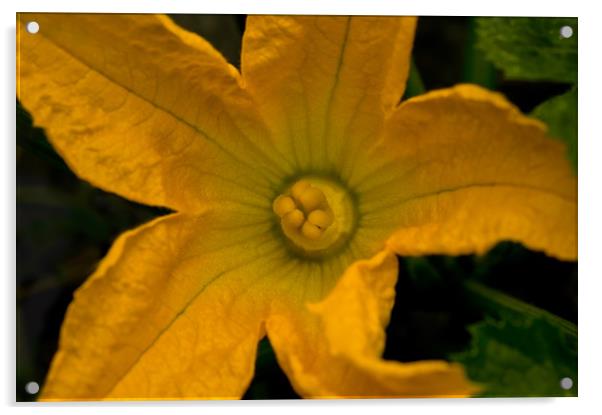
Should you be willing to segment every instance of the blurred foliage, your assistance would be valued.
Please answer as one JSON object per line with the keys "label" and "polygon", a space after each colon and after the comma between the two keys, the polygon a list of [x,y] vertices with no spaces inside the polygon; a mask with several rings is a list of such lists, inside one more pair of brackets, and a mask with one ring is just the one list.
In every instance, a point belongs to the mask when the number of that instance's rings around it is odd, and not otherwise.
{"label": "blurred foliage", "polygon": [[[469,377],[485,388],[480,396],[577,396],[577,357],[576,292],[567,288],[567,284],[553,284],[576,277],[576,263],[557,261],[513,243],[502,243],[483,256],[463,256],[459,257],[437,256],[401,258],[396,300],[387,334],[387,345],[384,357],[391,360],[411,361],[421,359],[446,359],[460,362],[465,365]],[[534,305],[558,298],[565,300],[555,304],[556,311],[573,318],[569,321]],[[512,296],[499,289],[490,288],[482,283],[483,279],[488,280],[490,286],[504,286],[499,281],[510,280],[509,287],[523,286]],[[575,383],[570,390],[561,389],[560,380],[569,376]]]}
{"label": "blurred foliage", "polygon": [[[503,71],[508,78],[526,80],[543,80],[572,83],[577,81],[577,18],[569,18],[493,17],[477,18],[478,46],[492,63]],[[574,30],[571,38],[563,38],[560,34],[560,29],[564,26],[569,26]]]}
{"label": "blurred foliage", "polygon": [[[547,311],[573,323],[577,323],[577,290],[578,278],[576,262],[571,262],[554,260],[543,253],[528,250],[518,243],[504,242],[497,245],[485,255],[474,257],[474,266],[469,275],[471,279],[500,293],[506,293],[513,297]],[[497,308],[486,307],[492,303],[490,301],[477,304],[480,308],[485,307],[490,312],[495,312]],[[506,305],[505,309],[512,308]],[[525,312],[523,306],[521,312]]]}
{"label": "blurred foliage", "polygon": [[425,89],[423,81],[414,59],[412,59],[410,70],[408,76],[408,80],[404,94],[404,99],[408,99],[415,96],[423,94],[425,91]]}
{"label": "blurred foliage", "polygon": [[[401,258],[396,299],[388,329],[384,358],[405,361],[428,359],[459,359],[467,364],[469,375],[478,381],[488,382],[491,396],[538,395],[562,396],[566,393],[559,386],[560,378],[570,376],[576,384],[576,336],[568,335],[577,319],[577,263],[556,260],[513,243],[501,243],[484,256]],[[24,384],[33,380],[42,384],[57,345],[60,326],[73,292],[93,270],[118,235],[168,211],[139,205],[94,188],[74,175],[48,142],[43,130],[34,127],[28,113],[17,104],[17,400],[30,400],[36,398],[24,393]],[[524,112],[571,88],[571,84],[509,80],[488,61],[474,42],[487,18],[477,23],[471,18],[425,17],[419,19],[414,50],[414,62],[406,97],[466,80],[503,91]],[[173,19],[179,24],[206,37],[235,67],[240,65],[241,35],[244,31],[245,17],[216,15],[173,15]],[[245,399],[286,399],[298,397],[278,364],[268,339],[259,342],[254,378],[245,395]],[[577,108],[561,102],[547,102],[535,112],[549,124],[553,135],[564,136],[562,117]],[[526,372],[525,381],[517,377],[515,370]]]}
{"label": "blurred foliage", "polygon": [[455,17],[425,16],[418,19],[414,45],[412,52],[416,68],[421,76],[425,89],[429,90],[451,86],[456,84],[463,78],[465,49],[469,36],[469,27],[471,19],[466,17]]}
{"label": "blurred foliage", "polygon": [[[496,321],[490,318],[469,327],[472,338],[472,345],[469,351],[451,357],[465,366],[469,377],[484,388],[480,395],[484,397],[511,397],[522,396],[526,397],[565,396],[577,396],[577,338],[543,318],[530,317],[518,319],[515,317],[507,316],[501,320]],[[560,382],[565,376],[573,380],[572,388],[566,390],[561,387]]]}
{"label": "blurred foliage", "polygon": [[460,352],[469,345],[470,335],[465,327],[482,319],[482,313],[470,303],[466,295],[462,282],[472,271],[472,257],[468,256],[454,258],[445,256],[399,258],[399,274],[396,286],[396,297],[389,324],[386,331],[386,342],[384,358],[394,360],[407,362],[424,359],[446,359],[451,352]]}
{"label": "blurred foliage", "polygon": [[552,98],[535,108],[532,115],[545,122],[548,126],[550,135],[561,139],[567,144],[568,156],[575,171],[577,171],[577,162],[578,158],[577,145],[577,125],[578,115],[577,110],[578,106],[577,99],[578,98],[577,87],[575,86],[568,92],[562,95]]}
{"label": "blurred foliage", "polygon": [[242,33],[244,30],[244,15],[207,15],[173,14],[169,16],[176,23],[187,30],[192,31],[201,35],[215,47],[233,65],[238,68],[240,67],[240,53],[242,45]]}
{"label": "blurred foliage", "polygon": [[[542,103],[531,114],[548,124],[550,135],[564,141],[567,146],[567,155],[576,173],[577,171],[577,58],[578,26],[576,18],[538,18],[506,17],[492,18],[476,18],[476,44],[487,58],[498,68],[502,70],[506,78],[511,79],[538,81],[552,81],[566,83],[570,90],[562,95],[556,96]],[[572,29],[572,36],[568,38],[561,36],[560,31],[565,25]]]}
{"label": "blurred foliage", "polygon": [[[535,306],[471,280],[467,280],[464,284],[472,302],[486,312],[486,319],[469,327],[472,337],[471,347],[469,351],[449,356],[454,360],[464,364],[470,377],[484,387],[483,396],[577,396],[577,327],[573,323]],[[568,376],[574,383],[571,389],[565,390],[560,386],[560,380]]]}
{"label": "blurred foliage", "polygon": [[478,39],[477,28],[479,19],[471,18],[468,25],[468,35],[465,43],[464,68],[462,81],[465,82],[477,84],[489,89],[494,89],[499,82],[495,67],[486,57],[478,46],[477,39]]}

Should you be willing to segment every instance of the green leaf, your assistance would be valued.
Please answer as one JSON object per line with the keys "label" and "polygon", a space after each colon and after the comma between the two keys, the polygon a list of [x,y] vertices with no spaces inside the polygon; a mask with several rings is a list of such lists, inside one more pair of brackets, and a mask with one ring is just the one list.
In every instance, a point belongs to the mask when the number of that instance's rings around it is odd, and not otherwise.
{"label": "green leaf", "polygon": [[576,173],[577,171],[578,146],[577,143],[577,95],[577,86],[566,93],[552,98],[535,108],[532,115],[546,123],[549,127],[549,134],[553,137],[558,138],[565,142],[567,146],[567,153],[570,161]]}
{"label": "green leaf", "polygon": [[[577,18],[488,17],[477,19],[478,46],[482,49],[486,56],[495,66],[504,71],[507,78],[526,80],[542,80],[575,83],[577,79]],[[573,35],[569,38],[560,37],[560,29],[564,26],[570,26],[573,30]]]}
{"label": "green leaf", "polygon": [[514,319],[530,318],[539,319],[543,319],[567,335],[576,340],[578,331],[577,326],[571,322],[540,308],[520,300],[495,289],[486,286],[474,280],[465,280],[464,287],[471,302],[489,314],[503,319],[507,318]]}
{"label": "green leaf", "polygon": [[490,61],[486,59],[484,55],[477,45],[477,22],[478,18],[471,17],[469,21],[467,40],[465,45],[464,54],[463,76],[462,81],[469,83],[477,84],[489,89],[495,89],[497,82],[497,75],[496,70]]}
{"label": "green leaf", "polygon": [[[521,319],[508,317],[500,321],[496,321],[490,318],[469,327],[472,338],[472,346],[468,352],[452,355],[452,360],[462,363],[465,367],[469,377],[484,388],[481,396],[496,397],[577,396],[577,340],[545,319],[526,316]],[[569,377],[573,382],[572,388],[566,390],[561,387],[561,379]]]}

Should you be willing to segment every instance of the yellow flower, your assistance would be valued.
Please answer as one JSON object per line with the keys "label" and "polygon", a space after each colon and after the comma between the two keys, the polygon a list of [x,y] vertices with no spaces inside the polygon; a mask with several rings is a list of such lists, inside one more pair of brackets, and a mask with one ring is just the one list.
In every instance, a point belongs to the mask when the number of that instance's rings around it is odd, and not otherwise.
{"label": "yellow flower", "polygon": [[[459,365],[438,361],[404,363],[382,360],[384,332],[394,300],[397,263],[395,255],[482,253],[500,240],[514,240],[558,258],[576,259],[576,183],[559,142],[546,138],[544,125],[523,115],[500,95],[468,84],[433,92],[398,105],[407,77],[415,18],[249,16],[243,42],[241,73],[203,39],[178,27],[166,17],[145,15],[20,14],[18,30],[18,97],[74,172],[97,187],[141,203],[167,207],[175,211],[120,236],[87,282],[78,290],[65,318],[60,343],[41,396],[42,400],[239,398],[253,377],[257,341],[267,334],[280,364],[297,392],[308,397],[466,396],[476,391]],[[27,34],[24,23],[35,19],[40,25],[39,34]]]}

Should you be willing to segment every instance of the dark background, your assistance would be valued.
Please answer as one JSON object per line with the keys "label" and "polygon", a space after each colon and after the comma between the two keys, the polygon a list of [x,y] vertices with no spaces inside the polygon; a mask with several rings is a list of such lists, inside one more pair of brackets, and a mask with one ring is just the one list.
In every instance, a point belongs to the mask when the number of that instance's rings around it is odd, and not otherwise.
{"label": "dark background", "polygon": [[[35,381],[42,385],[52,357],[56,350],[60,326],[73,292],[91,273],[119,234],[166,212],[134,203],[94,188],[74,176],[46,141],[43,130],[33,128],[28,113],[17,104],[17,401],[36,400],[25,392],[25,383]],[[468,300],[462,286],[462,280],[473,278],[576,323],[577,319],[577,264],[561,262],[511,243],[502,243],[485,256],[401,258],[396,303],[387,333],[386,358],[404,361],[447,357],[468,347],[470,339],[466,326],[483,318],[483,312]],[[507,81],[473,49],[474,23],[471,18],[453,17],[424,17],[419,19],[414,52],[415,61],[427,91],[468,81],[483,83],[502,92],[524,112],[528,112],[545,100],[569,89],[569,85],[553,83]],[[241,39],[245,23],[244,15],[172,15],[177,23],[204,36],[216,46],[233,65],[239,65]],[[244,397],[250,399],[285,398],[297,397],[277,364],[269,343],[265,340],[260,343],[255,379]]]}

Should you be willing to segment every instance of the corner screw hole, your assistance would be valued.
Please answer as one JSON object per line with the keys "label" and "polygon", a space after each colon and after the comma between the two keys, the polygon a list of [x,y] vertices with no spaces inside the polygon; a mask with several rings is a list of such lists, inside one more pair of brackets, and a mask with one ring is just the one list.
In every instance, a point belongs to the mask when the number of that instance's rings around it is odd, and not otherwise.
{"label": "corner screw hole", "polygon": [[30,381],[32,382],[28,382],[25,386],[25,391],[29,394],[34,395],[38,393],[40,388],[38,383],[34,381]]}
{"label": "corner screw hole", "polygon": [[573,380],[569,377],[565,377],[560,380],[560,384],[561,388],[565,390],[569,390],[572,388],[573,384]]}
{"label": "corner screw hole", "polygon": [[560,28],[560,36],[563,38],[567,39],[573,36],[573,30],[571,26],[564,26]]}
{"label": "corner screw hole", "polygon": [[26,28],[27,32],[31,34],[37,34],[40,28],[39,24],[35,21],[31,21],[26,24]]}

